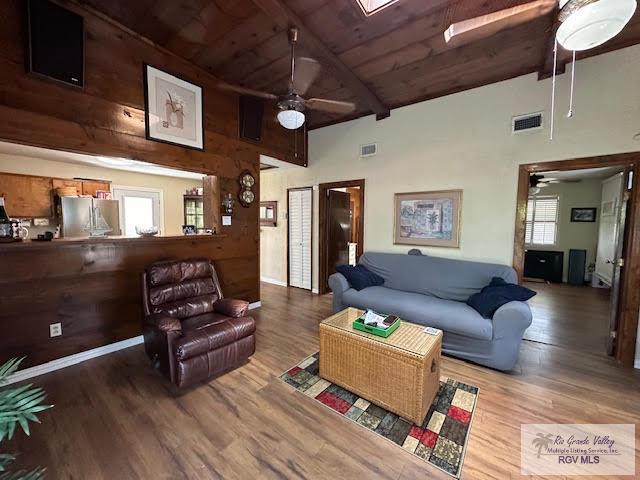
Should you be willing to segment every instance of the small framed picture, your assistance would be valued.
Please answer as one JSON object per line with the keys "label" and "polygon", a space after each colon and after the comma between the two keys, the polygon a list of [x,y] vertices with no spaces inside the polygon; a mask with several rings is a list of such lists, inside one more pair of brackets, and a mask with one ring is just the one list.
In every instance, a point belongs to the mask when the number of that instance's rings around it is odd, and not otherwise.
{"label": "small framed picture", "polygon": [[146,64],[144,68],[145,107],[145,121],[146,139],[172,144],[203,151],[204,145],[203,98],[202,88],[197,85]]}
{"label": "small framed picture", "polygon": [[596,208],[571,208],[571,222],[596,222]]}
{"label": "small framed picture", "polygon": [[196,235],[197,233],[197,229],[195,225],[184,225],[183,224],[182,229],[184,235]]}

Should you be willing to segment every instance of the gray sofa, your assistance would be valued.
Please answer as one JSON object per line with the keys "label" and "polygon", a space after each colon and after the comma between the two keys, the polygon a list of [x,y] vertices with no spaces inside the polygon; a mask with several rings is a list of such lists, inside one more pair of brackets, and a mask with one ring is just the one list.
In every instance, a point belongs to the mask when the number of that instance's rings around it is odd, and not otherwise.
{"label": "gray sofa", "polygon": [[409,321],[443,330],[443,353],[501,370],[510,370],[516,365],[523,333],[531,325],[532,315],[527,303],[514,301],[504,305],[497,310],[492,319],[486,319],[465,303],[468,298],[490,283],[492,277],[500,277],[511,283],[518,283],[514,269],[508,266],[434,257],[385,253],[365,252],[358,262],[385,279],[384,286],[369,287],[359,291],[352,289],[343,274],[337,273],[330,276],[329,285],[333,293],[333,311],[337,312],[350,306],[362,309],[370,308],[381,313],[392,313]]}

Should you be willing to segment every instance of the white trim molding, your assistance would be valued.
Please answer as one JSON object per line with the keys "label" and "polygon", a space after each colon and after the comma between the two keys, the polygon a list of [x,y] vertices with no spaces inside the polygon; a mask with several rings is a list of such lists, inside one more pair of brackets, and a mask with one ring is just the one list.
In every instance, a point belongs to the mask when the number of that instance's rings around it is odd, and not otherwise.
{"label": "white trim molding", "polygon": [[95,358],[137,345],[144,343],[143,335],[135,337],[85,351],[48,362],[32,367],[20,370],[8,377],[6,384],[11,384],[35,377],[61,369]]}
{"label": "white trim molding", "polygon": [[261,301],[257,301],[257,302],[250,303],[248,308],[251,310],[259,308],[262,306],[261,303]]}
{"label": "white trim molding", "polygon": [[262,282],[276,285],[286,287],[288,286],[286,281],[282,281],[267,277],[260,277],[260,281]]}

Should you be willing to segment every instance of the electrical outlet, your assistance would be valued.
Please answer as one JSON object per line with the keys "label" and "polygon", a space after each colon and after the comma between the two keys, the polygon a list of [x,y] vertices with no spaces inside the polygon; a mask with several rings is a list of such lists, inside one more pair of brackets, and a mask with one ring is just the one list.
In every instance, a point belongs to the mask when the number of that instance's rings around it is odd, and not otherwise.
{"label": "electrical outlet", "polygon": [[55,324],[50,324],[50,337],[54,337],[61,336],[62,334],[62,327],[61,323],[53,323]]}

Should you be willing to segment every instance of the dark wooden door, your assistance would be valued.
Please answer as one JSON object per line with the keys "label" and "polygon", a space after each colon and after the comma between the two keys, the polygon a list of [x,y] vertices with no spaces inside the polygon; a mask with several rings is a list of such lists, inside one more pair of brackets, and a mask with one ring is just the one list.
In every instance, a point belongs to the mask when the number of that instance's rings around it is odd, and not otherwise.
{"label": "dark wooden door", "polygon": [[327,249],[327,276],[326,281],[330,275],[336,272],[335,266],[349,263],[349,243],[352,237],[351,209],[350,194],[345,192],[329,190],[328,195],[327,224],[327,237],[326,241]]}

